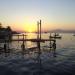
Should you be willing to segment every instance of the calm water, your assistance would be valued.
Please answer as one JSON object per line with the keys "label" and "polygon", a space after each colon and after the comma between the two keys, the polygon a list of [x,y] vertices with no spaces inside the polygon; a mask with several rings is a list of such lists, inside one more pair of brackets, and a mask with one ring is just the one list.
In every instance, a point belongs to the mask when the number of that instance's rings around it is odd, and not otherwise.
{"label": "calm water", "polygon": [[[72,70],[71,68],[73,67],[73,64],[75,64],[75,37],[74,36],[72,36],[72,34],[60,34],[62,36],[62,39],[61,40],[58,40],[56,41],[57,42],[57,50],[56,49],[57,57],[56,58],[53,58],[52,53],[49,53],[49,52],[42,52],[41,56],[40,57],[41,57],[41,61],[42,61],[42,66],[44,69],[47,69],[46,71],[41,69],[43,71],[43,75],[50,75],[51,74],[52,75],[54,74],[54,75],[57,75],[53,73],[56,73],[56,70],[57,70],[57,73],[61,72],[62,73],[65,72],[64,69],[67,69],[66,71],[68,71],[69,73],[70,69]],[[17,54],[17,52],[16,53],[11,53],[8,57],[4,57],[3,54],[2,55],[0,55],[0,66],[4,65],[3,66],[6,66],[6,69],[8,68],[11,69],[9,71],[11,70],[11,71],[17,72],[18,74],[17,75],[19,74],[19,75],[22,75],[22,73],[25,73],[26,72],[26,75],[33,75],[33,73],[36,73],[34,75],[36,75],[36,74],[39,75],[39,74],[37,74],[39,70],[38,68],[38,64],[37,64],[35,59],[37,58],[37,54],[34,54],[34,52],[32,54],[27,54],[27,55],[25,55],[25,57],[22,56],[22,54],[19,53]],[[10,44],[10,48],[15,48],[12,50],[18,51],[21,50],[21,44],[22,44],[22,42],[13,42]],[[36,46],[36,43],[33,43],[33,42],[26,42],[26,46],[28,48],[28,47],[33,47]],[[30,38],[36,38],[37,37],[36,34],[32,34],[30,33],[30,34],[27,34],[28,36],[27,37],[29,40]],[[49,34],[42,34],[42,38],[46,39],[45,38],[48,39],[49,38]],[[49,46],[49,42],[41,43],[41,46]],[[13,39],[17,39],[17,37],[13,37]],[[50,74],[48,74],[48,71],[47,71],[49,69],[50,72],[49,72]],[[51,71],[50,70],[52,70],[53,74],[51,74]],[[65,65],[68,66],[68,67],[65,68]],[[6,73],[7,70],[4,71]],[[20,40],[22,37],[20,37]],[[30,73],[30,74],[27,74],[27,73]],[[71,65],[72,67],[70,68]],[[53,67],[53,69],[51,67]],[[58,68],[60,68],[58,69]],[[64,66],[63,66],[64,65]],[[68,65],[69,65],[69,66]],[[74,66],[75,66],[75,65]],[[41,67],[41,66],[40,66]],[[69,71],[68,71],[69,70]],[[20,74],[19,73],[20,73]],[[23,74],[24,75],[24,74]],[[60,75],[61,75],[61,74]]]}
{"label": "calm water", "polygon": [[[75,49],[75,37],[73,36],[71,35],[73,34],[60,34],[62,37],[62,39],[57,39],[56,43],[57,41],[57,48],[58,50],[65,49],[73,49],[71,48]],[[10,45],[10,47],[20,50],[21,48],[21,46],[22,42],[17,42],[19,41],[15,42],[12,42]],[[36,45],[36,43],[30,42],[26,42],[26,48],[33,47],[37,46]],[[28,39],[33,38],[37,38],[37,35],[32,33],[29,33],[29,35],[28,33],[26,38]],[[47,34],[42,34],[42,38],[47,39],[49,38],[49,33]],[[41,46],[49,46],[49,42],[44,42],[46,43],[41,43]],[[14,36],[13,39],[17,39],[18,37]],[[19,37],[19,39],[21,39],[23,37]]]}

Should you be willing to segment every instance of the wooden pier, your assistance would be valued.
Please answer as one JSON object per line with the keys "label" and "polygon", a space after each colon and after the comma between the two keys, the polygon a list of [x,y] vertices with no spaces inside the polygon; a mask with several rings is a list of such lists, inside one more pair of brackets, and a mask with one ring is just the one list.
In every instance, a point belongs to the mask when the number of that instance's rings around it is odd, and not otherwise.
{"label": "wooden pier", "polygon": [[[34,39],[29,39],[26,37],[27,36],[26,34],[14,34],[12,35],[13,38],[15,36],[17,37],[17,39],[14,39],[12,38],[10,41],[9,39],[2,40],[5,42],[5,47],[7,47],[7,43],[9,48],[9,43],[14,41],[18,41],[18,42],[21,41],[22,42],[21,48],[23,53],[26,51],[26,42],[30,41],[30,42],[36,42],[36,44],[37,46],[36,47],[38,49],[38,55],[40,60],[40,54],[41,54],[41,43],[44,43],[47,42],[47,41],[50,42],[50,47],[49,48],[50,48],[50,51],[52,49],[54,50],[54,54],[56,50],[56,39],[61,39],[61,36],[58,35],[55,33],[54,36],[51,35],[51,32],[49,37],[49,39],[43,39],[41,38],[41,33],[42,31],[41,31],[41,20],[37,22],[37,38]],[[22,38],[20,39],[20,35]],[[6,50],[6,48],[3,49]],[[33,48],[30,48],[30,49],[33,49]],[[8,52],[8,49],[7,52]],[[34,48],[35,48],[35,47]]]}
{"label": "wooden pier", "polygon": [[54,41],[54,39],[23,39],[25,40],[21,39],[12,39],[12,41],[26,41],[37,42],[41,42],[50,41]]}
{"label": "wooden pier", "polygon": [[[53,48],[52,44],[53,46],[53,42],[55,47],[56,47],[56,39],[61,39],[61,36],[56,35],[56,32],[54,36],[50,35],[52,34],[50,33],[49,39],[42,39],[41,36],[41,19],[39,23],[38,21],[38,31],[37,38],[33,39],[29,39],[25,37],[28,35],[23,34],[19,35],[17,34],[12,36],[17,36],[17,39],[12,39],[11,42],[16,41],[21,41],[23,46],[22,50],[23,54],[25,51],[25,47],[26,43],[24,42],[30,42],[28,41],[32,42],[36,42],[37,46],[36,47],[28,48],[27,47],[27,51],[32,51],[36,49],[37,49],[38,57],[38,62],[41,68],[41,64],[42,64],[43,68],[42,70],[40,67],[40,71],[43,71],[39,73],[46,75],[47,72],[48,75],[52,74],[50,75],[57,75],[55,74],[61,75],[65,75],[63,74],[70,75],[75,75],[75,69],[74,71],[75,67],[75,61],[74,58],[75,60],[75,55],[71,54],[71,56],[70,54],[68,58],[67,56],[65,57],[66,59],[67,60],[63,59],[64,55],[61,57],[60,57],[62,55],[59,55],[59,57],[58,56],[56,61],[55,59],[55,62],[50,60],[46,60],[50,63],[45,63],[43,60],[41,60],[41,56],[40,56],[42,53],[41,47],[41,43],[50,42],[50,45],[48,46],[46,46],[46,51],[48,47],[49,48],[53,50],[54,49],[54,55],[56,51],[56,49],[57,48]],[[30,65],[28,68],[27,66],[27,70],[29,68],[29,70],[32,69],[30,70],[34,69],[34,70],[37,68],[29,67],[31,66],[37,67],[36,66],[34,66],[38,64],[33,64],[33,66],[30,62],[29,66]],[[10,43],[9,40],[4,40],[6,44],[7,42],[9,44]],[[0,48],[0,50],[5,50],[2,48]],[[21,39],[19,38],[21,35],[22,38]],[[25,63],[28,64],[25,60],[24,65]],[[65,53],[65,49],[63,52]],[[52,56],[56,57],[55,55]],[[5,52],[8,53],[8,52],[9,51]],[[59,60],[58,61],[59,58],[61,59]],[[61,61],[62,58],[63,61]],[[42,61],[43,61],[43,63],[41,63]],[[23,66],[22,63],[21,65]],[[26,65],[25,68],[26,70]],[[69,51],[68,49],[67,51]],[[22,62],[23,64],[23,61]]]}

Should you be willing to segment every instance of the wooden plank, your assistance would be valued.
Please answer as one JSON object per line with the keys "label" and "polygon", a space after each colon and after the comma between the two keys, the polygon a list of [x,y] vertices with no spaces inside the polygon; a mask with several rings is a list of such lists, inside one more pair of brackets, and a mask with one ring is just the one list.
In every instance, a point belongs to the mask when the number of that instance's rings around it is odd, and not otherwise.
{"label": "wooden plank", "polygon": [[51,39],[23,39],[25,40],[21,39],[12,39],[12,41],[29,41],[36,42],[40,42],[51,41],[55,41],[53,39],[49,40]]}

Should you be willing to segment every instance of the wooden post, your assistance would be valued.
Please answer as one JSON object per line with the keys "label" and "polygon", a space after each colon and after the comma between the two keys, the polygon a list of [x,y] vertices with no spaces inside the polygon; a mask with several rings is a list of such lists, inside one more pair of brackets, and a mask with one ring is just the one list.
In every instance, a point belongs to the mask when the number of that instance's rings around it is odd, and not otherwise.
{"label": "wooden post", "polygon": [[18,44],[19,42],[19,34],[18,36]]}
{"label": "wooden post", "polygon": [[[26,40],[26,36],[27,36],[25,32],[25,40]],[[26,48],[26,41],[25,42],[25,50]]]}
{"label": "wooden post", "polygon": [[23,42],[21,46],[22,50],[22,54],[24,55],[25,48],[24,41],[24,33],[23,36]]}
{"label": "wooden post", "polygon": [[41,19],[39,25],[40,23],[40,40],[41,38]]}
{"label": "wooden post", "polygon": [[37,43],[38,49],[38,63],[41,64],[41,60],[40,56],[41,52],[40,44],[41,42],[41,19],[40,22],[37,22],[37,26],[38,38],[37,37],[38,41]]}
{"label": "wooden post", "polygon": [[23,46],[24,44],[24,33],[23,35]]}
{"label": "wooden post", "polygon": [[37,39],[39,39],[39,22],[37,22]]}

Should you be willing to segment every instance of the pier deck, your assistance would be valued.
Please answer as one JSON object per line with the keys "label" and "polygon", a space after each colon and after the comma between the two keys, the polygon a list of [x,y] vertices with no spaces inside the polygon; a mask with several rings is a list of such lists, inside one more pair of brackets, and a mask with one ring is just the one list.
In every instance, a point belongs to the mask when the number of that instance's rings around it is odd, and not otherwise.
{"label": "pier deck", "polygon": [[37,42],[41,42],[50,41],[54,41],[54,39],[12,39],[12,41],[26,41]]}

